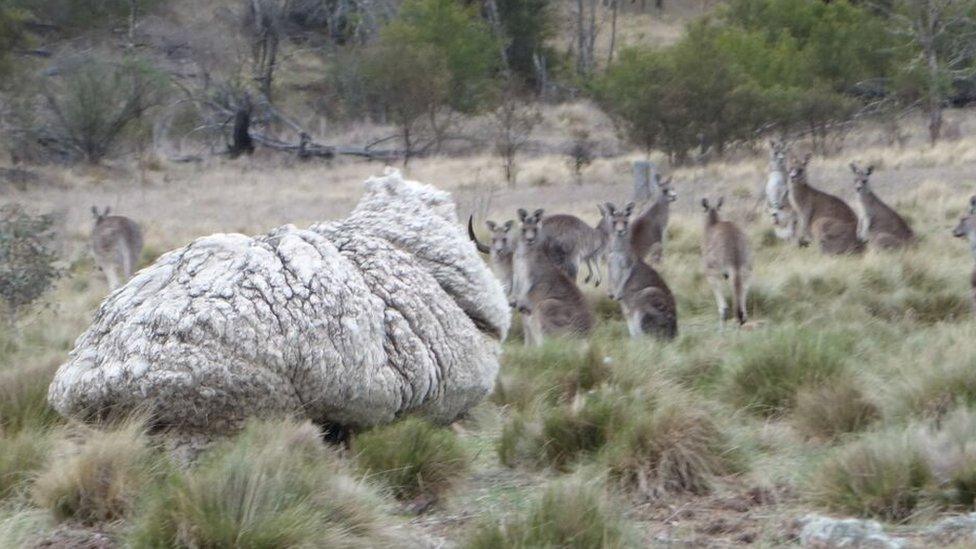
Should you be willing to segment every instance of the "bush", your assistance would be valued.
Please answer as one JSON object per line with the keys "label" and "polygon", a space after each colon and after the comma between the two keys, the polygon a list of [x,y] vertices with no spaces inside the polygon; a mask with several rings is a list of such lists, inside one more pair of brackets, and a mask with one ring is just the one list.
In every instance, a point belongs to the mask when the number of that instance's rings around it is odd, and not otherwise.
{"label": "bush", "polygon": [[744,339],[732,353],[725,365],[726,375],[723,381],[726,392],[734,403],[758,414],[768,416],[781,414],[793,408],[798,390],[802,387],[822,383],[838,376],[845,371],[845,362],[853,343],[848,337],[839,333],[821,332],[799,327],[785,327],[761,333],[755,333]]}
{"label": "bush", "polygon": [[128,540],[133,547],[376,547],[407,543],[401,538],[396,542],[396,530],[384,513],[385,504],[369,487],[353,479],[334,454],[322,444],[318,429],[310,423],[284,422],[250,422],[240,435],[209,450],[195,468],[185,472],[174,471],[155,489],[149,492],[140,507]]}
{"label": "bush", "polygon": [[115,430],[89,433],[82,444],[51,460],[39,474],[33,485],[33,498],[37,505],[50,510],[58,521],[73,520],[86,524],[92,524],[126,518],[134,508],[137,498],[154,482],[154,473],[160,462],[157,454],[152,449],[139,421],[131,421]]}
{"label": "bush", "polygon": [[461,446],[455,434],[448,429],[433,426],[418,418],[408,418],[391,425],[376,428],[356,437],[354,443],[357,465],[362,472],[387,484],[399,499],[409,499],[422,496],[436,498],[455,484],[470,466],[470,458]]}
{"label": "bush", "polygon": [[54,265],[58,258],[52,248],[54,236],[53,227],[54,218],[49,215],[32,216],[15,204],[0,206],[0,298],[3,302],[3,313],[11,322],[21,310],[34,302],[48,291],[59,275],[59,269]]}
{"label": "bush", "polygon": [[654,404],[628,418],[628,422],[607,448],[604,455],[611,477],[624,487],[645,495],[658,495],[671,492],[689,492],[699,494],[708,492],[716,475],[727,474],[737,469],[739,458],[728,438],[714,418],[711,410],[676,390],[663,395]]}
{"label": "bush", "polygon": [[0,501],[15,494],[22,488],[35,471],[42,468],[53,446],[53,437],[50,432],[36,431],[22,431],[15,435],[0,438]]}
{"label": "bush", "polygon": [[639,546],[621,512],[611,504],[600,485],[573,479],[552,484],[545,491],[529,508],[506,517],[484,522],[475,529],[465,546],[470,549],[561,547],[566,548],[615,548]]}
{"label": "bush", "polygon": [[792,416],[799,431],[809,437],[831,440],[845,434],[860,431],[881,417],[878,407],[862,392],[856,380],[846,376],[840,376],[818,384],[801,387],[796,396],[796,404]]}
{"label": "bush", "polygon": [[834,511],[894,521],[904,520],[918,512],[924,497],[924,492],[932,480],[932,472],[924,456],[911,436],[905,432],[887,432],[868,435],[836,450],[821,463],[808,481],[808,490],[813,501]]}

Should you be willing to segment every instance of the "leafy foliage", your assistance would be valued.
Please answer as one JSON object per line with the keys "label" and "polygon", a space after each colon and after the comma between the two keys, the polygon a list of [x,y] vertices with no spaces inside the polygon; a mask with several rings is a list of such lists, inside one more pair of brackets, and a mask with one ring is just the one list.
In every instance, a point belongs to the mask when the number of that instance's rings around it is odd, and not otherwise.
{"label": "leafy foliage", "polygon": [[33,303],[49,289],[60,273],[55,264],[58,258],[52,247],[54,218],[49,215],[32,216],[15,203],[0,207],[0,296],[3,302],[4,312],[11,320],[25,307]]}

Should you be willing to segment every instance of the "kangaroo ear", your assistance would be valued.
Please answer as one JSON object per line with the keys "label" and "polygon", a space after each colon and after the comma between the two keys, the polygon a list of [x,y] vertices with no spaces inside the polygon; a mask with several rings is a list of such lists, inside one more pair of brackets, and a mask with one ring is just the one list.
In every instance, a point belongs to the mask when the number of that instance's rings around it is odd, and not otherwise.
{"label": "kangaroo ear", "polygon": [[519,208],[517,211],[517,214],[520,221],[524,222],[525,220],[528,216],[528,212],[523,208]]}
{"label": "kangaroo ear", "polygon": [[873,173],[874,167],[873,165],[868,166],[868,167],[866,171],[866,175],[870,175]]}
{"label": "kangaroo ear", "polygon": [[92,206],[91,209],[91,211],[94,217],[97,219],[100,217],[98,210],[96,206]]}
{"label": "kangaroo ear", "polygon": [[541,219],[544,213],[544,209],[540,208],[536,210],[535,211],[533,215],[538,219]]}
{"label": "kangaroo ear", "polygon": [[606,202],[605,205],[606,211],[607,209],[608,214],[612,216],[615,212],[616,210],[616,206],[610,202]]}
{"label": "kangaroo ear", "polygon": [[495,222],[491,220],[487,220],[485,223],[487,228],[491,231],[494,231],[496,228],[496,224]]}
{"label": "kangaroo ear", "polygon": [[701,204],[706,211],[710,210],[709,209],[709,202],[707,198],[702,198],[701,203]]}
{"label": "kangaroo ear", "polygon": [[852,162],[849,166],[852,172],[856,174],[858,173],[858,168],[856,164],[857,163]]}
{"label": "kangaroo ear", "polygon": [[602,216],[606,216],[608,214],[604,205],[599,203],[596,205],[598,209]]}
{"label": "kangaroo ear", "polygon": [[720,196],[715,205],[715,209],[718,210],[720,209],[723,204],[724,200],[724,196]]}
{"label": "kangaroo ear", "polygon": [[625,206],[625,215],[630,216],[633,211],[635,204],[634,202],[628,202]]}
{"label": "kangaroo ear", "polygon": [[507,220],[504,224],[504,228],[506,232],[510,230],[513,226],[515,221],[511,220]]}

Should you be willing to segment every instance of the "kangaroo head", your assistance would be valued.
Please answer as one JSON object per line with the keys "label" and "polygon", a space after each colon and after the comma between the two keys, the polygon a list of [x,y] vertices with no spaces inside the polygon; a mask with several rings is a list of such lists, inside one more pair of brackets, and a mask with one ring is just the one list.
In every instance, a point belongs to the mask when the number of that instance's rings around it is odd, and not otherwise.
{"label": "kangaroo head", "polygon": [[539,238],[541,231],[541,223],[544,212],[543,208],[537,209],[530,215],[525,209],[520,208],[517,213],[520,221],[522,225],[521,230],[521,237],[529,244],[535,243]]}
{"label": "kangaroo head", "polygon": [[628,236],[630,218],[635,206],[634,202],[628,202],[622,209],[618,209],[613,203],[605,203],[605,214],[608,219],[612,233],[620,237]]}
{"label": "kangaroo head", "polygon": [[952,232],[953,236],[958,238],[969,237],[971,241],[976,240],[976,194],[970,200],[970,209],[967,215],[963,216]]}
{"label": "kangaroo head", "polygon": [[110,211],[110,207],[106,206],[100,214],[97,206],[92,206],[91,210],[95,219],[96,224],[100,222],[105,219],[108,215]]}
{"label": "kangaroo head", "polygon": [[657,174],[655,178],[656,185],[660,191],[662,196],[666,198],[668,202],[673,202],[677,200],[678,196],[673,189],[673,176],[670,176],[666,179],[662,180],[660,174]]}
{"label": "kangaroo head", "polygon": [[789,177],[791,181],[803,182],[806,178],[806,169],[809,162],[812,157],[812,153],[806,153],[802,158],[794,155],[790,155],[790,162]]}
{"label": "kangaroo head", "polygon": [[713,204],[706,198],[702,198],[701,203],[705,213],[708,222],[713,223],[718,221],[719,219],[718,213],[724,202],[724,197],[719,197],[717,201]]}
{"label": "kangaroo head", "polygon": [[865,169],[859,168],[855,163],[851,163],[850,167],[854,175],[855,190],[860,193],[870,190],[869,183],[869,177],[873,172],[874,166],[869,166]]}
{"label": "kangaroo head", "polygon": [[498,253],[504,253],[513,250],[512,239],[509,233],[514,225],[514,220],[508,220],[500,225],[493,221],[489,220],[485,223],[491,234],[491,251]]}

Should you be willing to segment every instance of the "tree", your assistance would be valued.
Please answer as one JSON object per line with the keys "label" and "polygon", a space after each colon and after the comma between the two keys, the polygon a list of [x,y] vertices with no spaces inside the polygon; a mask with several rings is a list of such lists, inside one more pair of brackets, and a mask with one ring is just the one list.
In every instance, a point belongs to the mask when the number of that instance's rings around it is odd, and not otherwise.
{"label": "tree", "polygon": [[397,125],[403,146],[403,164],[407,165],[411,156],[417,152],[418,126],[422,118],[435,116],[437,110],[445,104],[451,91],[451,75],[445,59],[433,46],[418,44],[408,46],[395,39],[395,35],[386,34],[367,52],[364,64],[364,78],[371,95],[386,113],[390,121]]}
{"label": "tree", "polygon": [[943,110],[947,100],[952,76],[963,73],[973,75],[974,71],[974,58],[976,54],[976,23],[974,19],[976,3],[971,0],[897,0],[891,13],[892,20],[897,23],[893,28],[896,36],[907,41],[907,46],[911,50],[910,61],[905,67],[907,72],[920,76],[924,82],[921,95],[923,109],[926,114],[930,141],[934,143],[940,138],[943,121]]}
{"label": "tree", "polygon": [[514,90],[514,86],[509,85],[506,89],[499,105],[493,113],[493,117],[495,125],[495,146],[498,153],[502,158],[505,178],[509,186],[515,186],[517,173],[516,158],[518,153],[524,146],[528,140],[534,128],[541,120],[541,115],[537,108],[519,99]]}
{"label": "tree", "polygon": [[27,19],[27,14],[24,10],[5,5],[4,1],[0,1],[0,76],[7,74],[10,70],[10,60],[9,55],[15,48],[20,47],[27,42],[27,36],[22,24]]}
{"label": "tree", "polygon": [[505,56],[509,69],[536,89],[541,84],[536,69],[536,58],[553,58],[545,43],[554,36],[553,0],[493,0],[497,7],[499,20],[504,32]]}

